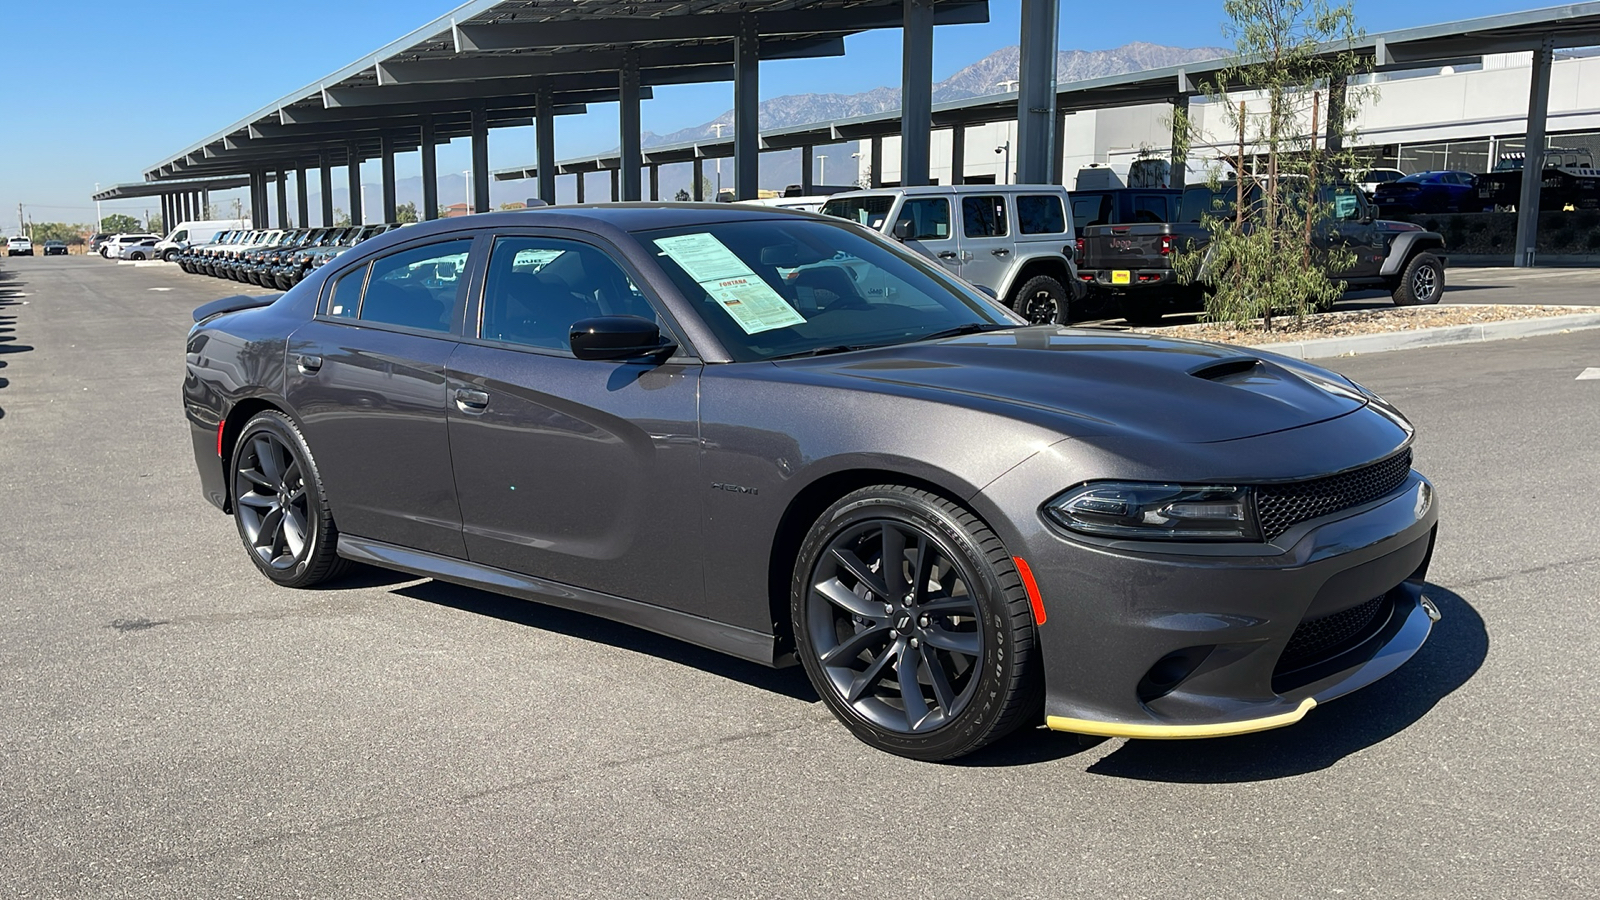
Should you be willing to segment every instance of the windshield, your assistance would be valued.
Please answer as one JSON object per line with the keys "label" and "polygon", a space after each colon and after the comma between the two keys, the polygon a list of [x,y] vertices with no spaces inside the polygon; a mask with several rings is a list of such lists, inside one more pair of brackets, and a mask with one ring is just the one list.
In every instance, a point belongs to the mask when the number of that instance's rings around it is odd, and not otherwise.
{"label": "windshield", "polygon": [[987,298],[944,276],[929,262],[841,224],[798,219],[739,221],[643,232],[635,235],[737,361],[751,361],[902,343],[961,328],[1012,327],[1018,324]]}
{"label": "windshield", "polygon": [[824,204],[821,211],[823,214],[846,219],[876,230],[881,230],[895,199],[893,194],[865,195],[833,198]]}

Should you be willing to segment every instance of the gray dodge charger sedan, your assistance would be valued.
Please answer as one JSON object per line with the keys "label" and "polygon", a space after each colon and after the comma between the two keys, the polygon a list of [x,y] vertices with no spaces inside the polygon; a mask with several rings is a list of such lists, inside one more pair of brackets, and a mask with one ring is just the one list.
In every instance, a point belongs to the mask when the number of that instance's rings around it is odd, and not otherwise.
{"label": "gray dodge charger sedan", "polygon": [[1131,738],[1202,738],[1280,727],[1395,670],[1422,646],[1438,613],[1422,592],[1438,520],[1433,486],[1412,469],[1412,426],[1394,407],[1346,378],[1284,357],[1213,344],[1024,324],[1016,315],[912,252],[840,219],[734,205],[624,204],[489,214],[406,227],[359,245],[278,298],[228,298],[200,308],[188,339],[184,399],[204,495],[233,517],[250,560],[276,584],[303,588],[332,578],[354,560],[612,618],[770,666],[800,663],[829,709],[865,743],[912,758],[941,759],[968,753],[1023,725]]}

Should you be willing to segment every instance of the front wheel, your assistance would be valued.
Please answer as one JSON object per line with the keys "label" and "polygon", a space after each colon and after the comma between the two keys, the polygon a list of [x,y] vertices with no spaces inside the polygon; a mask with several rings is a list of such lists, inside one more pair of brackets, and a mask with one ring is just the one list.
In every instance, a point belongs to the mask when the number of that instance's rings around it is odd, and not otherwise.
{"label": "front wheel", "polygon": [[1408,306],[1434,304],[1438,302],[1444,290],[1445,280],[1443,265],[1434,254],[1421,251],[1409,260],[1392,292],[1393,302],[1398,306]]}
{"label": "front wheel", "polygon": [[175,249],[169,249],[164,252],[162,257],[165,262],[174,262],[179,254],[179,251]]}
{"label": "front wheel", "polygon": [[971,512],[935,494],[909,487],[882,484],[853,492],[832,505],[812,526],[798,556],[791,591],[791,618],[797,653],[811,682],[831,711],[863,742],[890,753],[928,761],[959,757],[1009,733],[1040,711],[1042,688],[1031,609],[1014,564],[996,535]]}
{"label": "front wheel", "polygon": [[1068,323],[1069,298],[1066,288],[1053,277],[1041,275],[1030,278],[1016,291],[1012,308],[1032,325],[1059,325]]}
{"label": "front wheel", "polygon": [[289,587],[309,587],[339,575],[348,564],[336,555],[337,533],[313,457],[296,425],[282,413],[268,410],[247,421],[235,446],[230,466],[233,511],[239,534],[255,566],[273,582]]}

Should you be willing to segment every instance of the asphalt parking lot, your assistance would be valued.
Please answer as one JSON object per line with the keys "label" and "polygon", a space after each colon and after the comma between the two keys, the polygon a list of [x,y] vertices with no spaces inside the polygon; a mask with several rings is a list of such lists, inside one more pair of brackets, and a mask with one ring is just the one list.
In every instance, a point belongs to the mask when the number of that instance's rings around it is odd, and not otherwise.
{"label": "asphalt parking lot", "polygon": [[[231,522],[201,499],[178,395],[190,309],[234,287],[163,266],[127,267],[81,256],[0,261],[0,797],[0,893],[23,897],[1135,897],[1589,897],[1600,882],[1600,687],[1589,671],[1600,643],[1600,380],[1576,380],[1600,361],[1600,331],[1339,359],[1334,366],[1389,397],[1417,422],[1417,465],[1441,490],[1442,522],[1430,593],[1445,614],[1429,644],[1397,674],[1280,731],[1200,742],[1078,741],[1066,735],[1027,731],[955,765],[920,764],[869,750],[838,727],[797,669],[771,671],[605,621],[424,580],[366,570],[327,591],[275,589],[248,564]],[[1538,294],[1555,276],[1465,293],[1573,302]]]}

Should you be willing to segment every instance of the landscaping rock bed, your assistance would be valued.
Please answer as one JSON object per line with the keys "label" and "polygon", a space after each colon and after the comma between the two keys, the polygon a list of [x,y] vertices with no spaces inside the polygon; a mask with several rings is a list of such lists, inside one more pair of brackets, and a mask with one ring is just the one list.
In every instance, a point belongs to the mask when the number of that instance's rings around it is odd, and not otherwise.
{"label": "landscaping rock bed", "polygon": [[1202,323],[1134,330],[1140,332],[1226,343],[1251,345],[1392,333],[1430,328],[1542,318],[1596,312],[1596,307],[1537,305],[1439,305],[1433,306],[1334,312],[1311,315],[1299,322],[1287,317],[1275,317],[1271,331],[1261,329],[1257,319],[1255,327],[1242,328],[1230,323]]}

